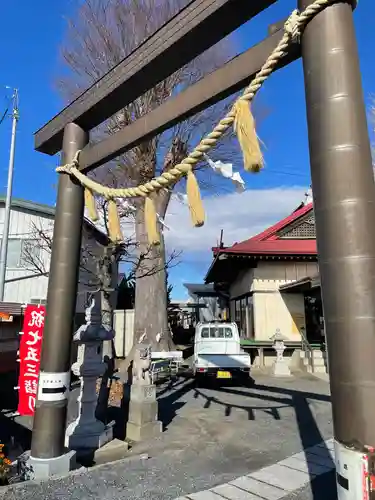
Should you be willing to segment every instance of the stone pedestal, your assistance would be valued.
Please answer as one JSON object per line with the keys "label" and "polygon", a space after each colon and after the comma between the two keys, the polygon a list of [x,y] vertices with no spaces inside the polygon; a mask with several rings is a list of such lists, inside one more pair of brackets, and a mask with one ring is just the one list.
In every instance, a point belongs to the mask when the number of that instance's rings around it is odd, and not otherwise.
{"label": "stone pedestal", "polygon": [[65,476],[71,471],[77,468],[76,458],[76,454],[74,450],[72,450],[63,455],[55,458],[42,459],[30,456],[27,462],[24,472],[23,471],[24,480],[44,480],[48,479],[52,476]]}
{"label": "stone pedestal", "polygon": [[281,376],[285,377],[292,376],[288,365],[284,357],[283,358],[283,353],[286,348],[284,342],[285,339],[281,333],[279,329],[277,329],[275,334],[270,338],[273,342],[273,347],[276,352],[276,359],[272,367],[272,374],[275,376]]}
{"label": "stone pedestal", "polygon": [[107,425],[100,421],[95,416],[98,398],[96,391],[97,379],[102,376],[105,371],[105,364],[103,360],[103,341],[112,340],[114,336],[114,332],[105,328],[101,323],[100,299],[97,293],[97,297],[93,299],[90,307],[86,309],[86,324],[80,327],[74,336],[73,340],[78,343],[78,352],[77,361],[72,366],[73,373],[80,377],[81,386],[78,399],[79,409],[79,417],[67,427],[65,445],[70,449],[82,452],[86,450],[96,450],[113,439],[113,422]]}
{"label": "stone pedestal", "polygon": [[129,416],[126,431],[126,438],[133,441],[142,441],[154,437],[162,432],[162,423],[157,420],[158,416],[158,404],[156,398],[156,386],[151,384],[146,384],[136,383],[131,386],[130,392],[129,411]]}

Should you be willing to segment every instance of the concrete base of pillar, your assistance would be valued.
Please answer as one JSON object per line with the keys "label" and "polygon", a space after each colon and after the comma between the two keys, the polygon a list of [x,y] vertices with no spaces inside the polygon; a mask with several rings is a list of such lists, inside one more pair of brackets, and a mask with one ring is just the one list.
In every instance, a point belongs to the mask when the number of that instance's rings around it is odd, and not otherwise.
{"label": "concrete base of pillar", "polygon": [[287,363],[283,360],[284,361],[275,361],[272,367],[272,375],[277,376],[286,377],[291,376],[291,372]]}
{"label": "concrete base of pillar", "polygon": [[31,478],[38,480],[47,479],[53,476],[62,476],[66,475],[71,471],[77,468],[76,455],[76,451],[71,450],[65,454],[58,457],[45,459],[43,458],[37,458],[30,456],[27,462],[27,465],[29,469]]}

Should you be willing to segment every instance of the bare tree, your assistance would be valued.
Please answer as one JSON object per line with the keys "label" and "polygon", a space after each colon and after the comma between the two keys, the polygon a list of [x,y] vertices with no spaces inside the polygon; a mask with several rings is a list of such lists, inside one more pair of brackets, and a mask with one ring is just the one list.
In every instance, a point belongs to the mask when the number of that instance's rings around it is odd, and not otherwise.
{"label": "bare tree", "polygon": [[[116,306],[117,298],[117,293],[120,283],[113,278],[118,276],[116,270],[120,263],[126,267],[127,277],[130,283],[137,275],[140,282],[167,268],[178,264],[178,253],[172,252],[162,264],[155,262],[149,248],[143,254],[137,251],[137,243],[133,237],[127,237],[123,242],[114,244],[110,242],[99,251],[96,243],[87,235],[82,241],[79,274],[79,281],[87,292],[100,292],[101,300],[102,324],[110,330],[113,322],[113,310]],[[49,277],[49,266],[52,247],[53,223],[51,222],[49,226],[32,224],[30,234],[29,243],[22,246],[22,258],[28,269],[45,276]],[[106,421],[107,415],[107,404],[115,366],[114,355],[114,346],[112,341],[104,341],[103,352],[106,369],[100,382],[97,412],[97,418]],[[99,211],[102,215],[103,225],[107,227],[107,217],[106,202],[103,202]],[[122,217],[128,214],[121,213]],[[157,266],[162,265],[162,269]]]}
{"label": "bare tree", "polygon": [[[187,4],[188,0],[84,0],[73,17],[67,20],[68,26],[65,40],[62,46],[63,67],[58,83],[58,87],[63,97],[69,102],[116,65],[142,42]],[[194,143],[204,134],[210,131],[227,109],[228,103],[224,101],[210,108],[168,131],[139,145],[109,164],[97,170],[95,176],[108,184],[108,179],[114,186],[132,186],[146,182],[180,162]],[[144,199],[134,200],[136,209],[135,226],[138,259],[143,255],[150,256],[143,264],[143,270],[136,268],[136,281],[135,333],[137,338],[146,331],[148,339],[154,344],[159,337],[158,350],[167,349],[171,346],[167,315],[166,264],[164,240],[161,233],[161,244],[157,247],[149,248],[146,235],[144,216]],[[93,140],[99,140],[123,128],[157,107],[173,95],[183,90],[209,72],[220,66],[234,54],[234,48],[228,40],[210,49],[195,60],[173,74],[117,113],[93,133]],[[153,198],[160,217],[165,217],[173,188],[183,188],[185,180],[167,190],[162,190]],[[231,141],[225,140],[216,148],[215,155],[219,154],[222,160],[232,158]],[[198,174],[206,189],[211,182],[203,171]]]}
{"label": "bare tree", "polygon": [[[79,283],[89,292],[101,292],[102,314],[102,324],[111,330],[112,326],[113,310],[116,301],[114,297],[119,285],[114,279],[117,275],[114,270],[120,263],[126,267],[127,280],[130,282],[135,279],[136,274],[142,278],[159,272],[159,268],[151,262],[152,256],[147,253],[140,255],[136,250],[137,244],[134,238],[128,237],[120,243],[113,243],[109,241],[98,251],[98,247],[91,237],[87,237],[82,239],[79,273]],[[53,222],[49,227],[42,224],[32,224],[29,240],[25,241],[22,250],[22,258],[29,270],[48,277],[49,271],[50,256],[52,249]],[[167,256],[165,264],[167,268],[178,263],[178,253],[173,252]]]}

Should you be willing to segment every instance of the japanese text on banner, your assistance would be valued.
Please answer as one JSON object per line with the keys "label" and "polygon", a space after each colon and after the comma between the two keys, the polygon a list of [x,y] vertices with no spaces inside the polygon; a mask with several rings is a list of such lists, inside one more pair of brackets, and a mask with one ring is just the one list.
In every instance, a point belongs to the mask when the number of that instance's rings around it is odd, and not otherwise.
{"label": "japanese text on banner", "polygon": [[20,365],[19,380],[18,384],[19,396],[18,411],[20,415],[33,415],[34,413],[37,392],[43,332],[45,317],[45,307],[41,305],[27,305],[24,314],[23,331],[21,336],[19,353]]}

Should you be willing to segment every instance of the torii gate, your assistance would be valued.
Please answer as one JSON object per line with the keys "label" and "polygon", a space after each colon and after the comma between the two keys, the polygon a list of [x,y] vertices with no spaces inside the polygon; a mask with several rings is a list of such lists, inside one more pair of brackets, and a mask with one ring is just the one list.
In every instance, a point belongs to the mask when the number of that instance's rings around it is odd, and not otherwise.
{"label": "torii gate", "polygon": [[[311,169],[323,302],[328,348],[337,460],[344,461],[348,467],[345,473],[350,476],[371,491],[366,473],[368,467],[372,470],[370,453],[375,445],[375,295],[375,254],[374,189],[371,155],[352,15],[355,0],[297,0],[301,13],[312,4],[325,4],[323,10],[310,20],[301,35],[300,43],[293,43],[286,56],[277,63],[275,70],[302,56],[305,81]],[[51,155],[63,150],[63,163],[71,163],[80,149],[79,170],[86,173],[138,144],[242,88],[251,81],[283,37],[283,29],[273,28],[270,36],[144,117],[96,145],[89,145],[89,131],[169,75],[276,1],[272,0],[194,0],[118,65],[56,116],[35,134],[35,149]],[[62,375],[70,370],[70,349],[76,294],[85,191],[73,175],[62,174],[59,178],[54,234],[41,371]],[[67,400],[60,402],[37,402],[34,421],[31,456],[47,462],[63,455]],[[350,491],[350,498],[359,498],[360,493]],[[348,403],[353,401],[354,409],[348,412]]]}

